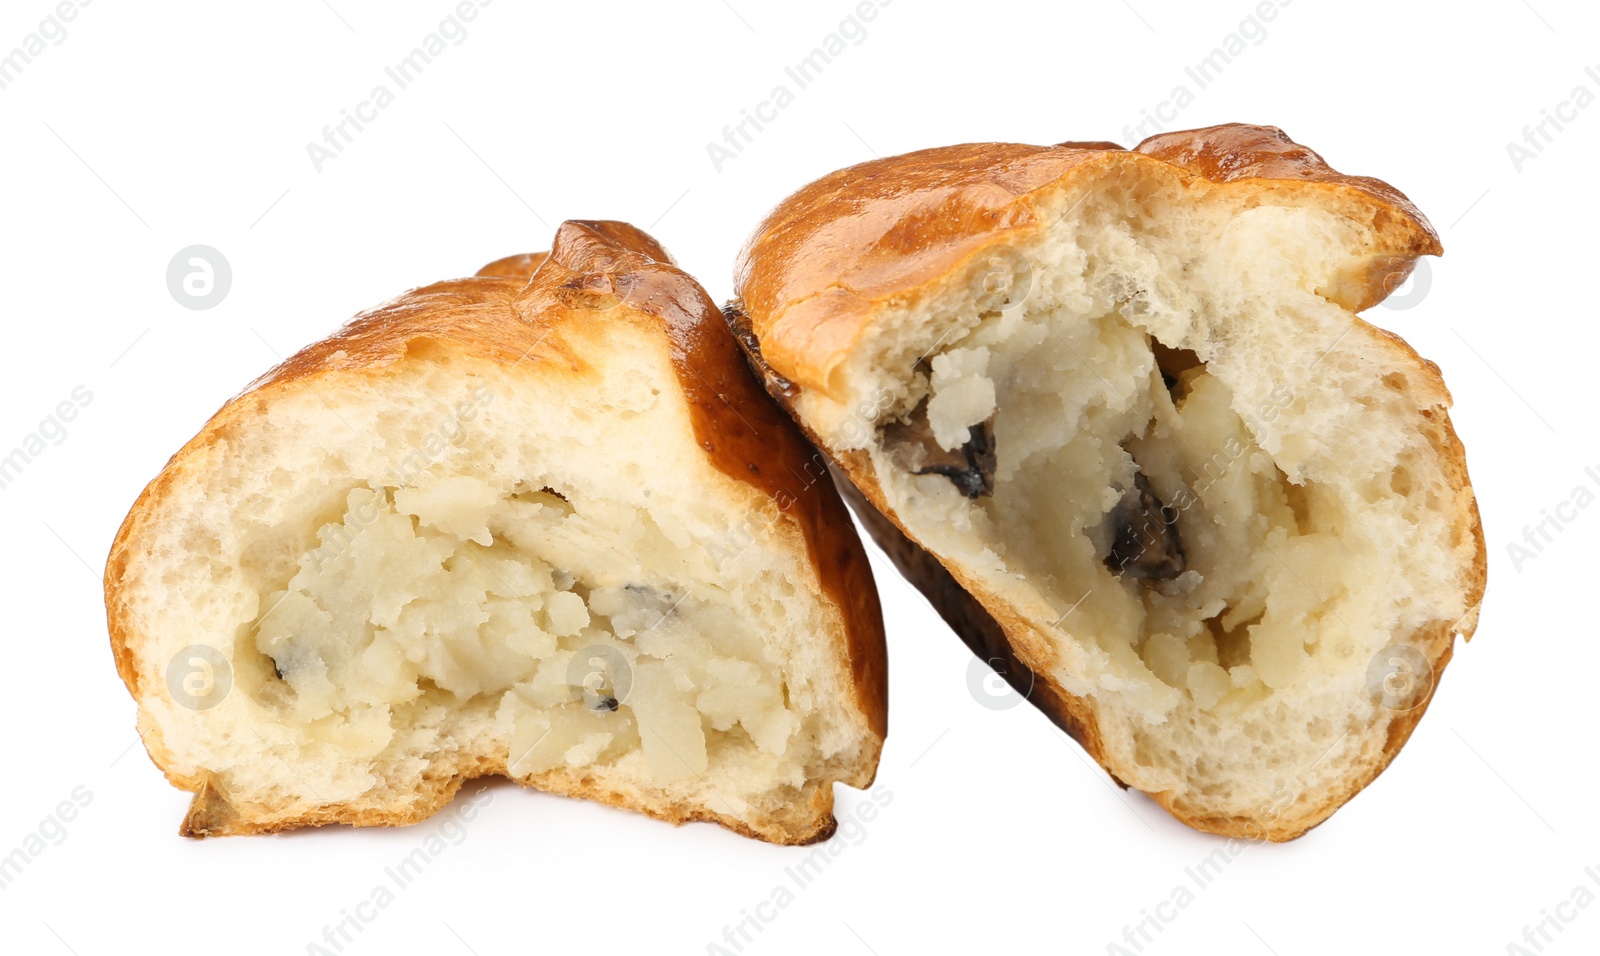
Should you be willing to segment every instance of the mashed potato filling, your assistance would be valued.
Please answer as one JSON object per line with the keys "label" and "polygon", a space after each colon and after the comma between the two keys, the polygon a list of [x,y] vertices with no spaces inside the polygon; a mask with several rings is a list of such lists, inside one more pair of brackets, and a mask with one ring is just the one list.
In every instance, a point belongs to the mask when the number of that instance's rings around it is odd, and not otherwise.
{"label": "mashed potato filling", "polygon": [[300,555],[290,578],[261,595],[262,614],[252,626],[254,648],[271,661],[272,676],[257,693],[303,731],[305,748],[334,748],[344,760],[376,760],[388,750],[403,751],[401,736],[426,712],[474,710],[493,714],[512,775],[626,762],[641,763],[656,784],[694,781],[713,764],[765,769],[798,785],[804,778],[799,718],[789,707],[783,665],[736,612],[730,595],[704,583],[691,590],[672,578],[670,547],[645,555],[606,522],[583,515],[552,490],[506,488],[465,476],[444,478],[422,487],[355,487],[315,533],[316,547]]}
{"label": "mashed potato filling", "polygon": [[1134,679],[1134,697],[1154,720],[1188,701],[1203,711],[1238,709],[1305,678],[1318,642],[1354,647],[1330,606],[1356,578],[1336,538],[1320,532],[1313,517],[1317,488],[1292,484],[1256,439],[1295,398],[1284,385],[1247,422],[1236,409],[1229,389],[1193,352],[1166,346],[1116,309],[1092,316],[1063,304],[1048,311],[988,313],[966,333],[917,365],[911,388],[879,433],[878,468],[899,470],[896,483],[914,506],[900,510],[926,523],[911,530],[946,553],[971,549],[974,537],[988,552],[962,556],[1027,585],[1060,615],[1060,629],[1105,651],[1119,680]]}

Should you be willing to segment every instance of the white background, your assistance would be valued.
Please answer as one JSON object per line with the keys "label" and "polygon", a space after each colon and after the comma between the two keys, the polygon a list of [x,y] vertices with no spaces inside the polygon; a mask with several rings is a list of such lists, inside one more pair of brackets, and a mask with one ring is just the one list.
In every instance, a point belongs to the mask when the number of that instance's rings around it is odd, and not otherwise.
{"label": "white background", "polygon": [[[167,784],[136,743],[133,708],[107,648],[99,577],[112,535],[141,488],[222,402],[274,362],[398,291],[544,245],[563,218],[623,218],[651,229],[721,301],[736,249],[766,209],[811,178],[876,155],[964,141],[1121,140],[1181,82],[1196,94],[1172,129],[1236,120],[1279,125],[1342,169],[1395,183],[1434,219],[1447,248],[1419,305],[1371,313],[1445,369],[1489,537],[1490,583],[1478,638],[1458,652],[1430,713],[1392,769],[1328,823],[1292,845],[1249,847],[1152,941],[1145,953],[1499,953],[1571,895],[1600,861],[1600,818],[1593,812],[1598,508],[1566,505],[1600,457],[1591,405],[1600,335],[1593,293],[1600,105],[1586,107],[1518,171],[1506,148],[1583,84],[1600,95],[1600,9],[1572,0],[1293,2],[1203,91],[1185,74],[1253,10],[1250,0],[935,3],[897,0],[720,173],[706,147],[759,102],[854,8],[850,0],[776,5],[753,0],[492,5],[320,173],[306,150],[451,11],[452,2],[114,3],[98,0],[0,93],[0,264],[4,281],[0,455],[21,443],[79,385],[93,400],[0,495],[5,601],[4,781],[0,785],[0,857],[21,845],[78,786],[93,800],[0,896],[0,946],[5,952],[111,954],[132,950],[302,953],[438,826],[190,841],[175,835],[188,798]],[[1139,794],[1123,794],[1029,705],[999,709],[969,686],[969,653],[875,552],[890,641],[892,720],[878,784],[892,802],[762,929],[744,953],[1104,952],[1222,842],[1184,828]],[[466,833],[344,950],[351,953],[701,953],[765,900],[808,851],[766,846],[703,824],[682,829],[590,804],[497,785]],[[209,312],[179,307],[164,280],[173,253],[197,242],[222,250],[234,271],[229,296]],[[1573,519],[1535,559],[1513,563],[1506,546],[1557,506]],[[7,0],[0,12],[1,55],[53,10],[48,0]],[[1546,953],[1593,952],[1600,941],[1600,905],[1578,910]],[[866,797],[840,788],[841,818]]]}

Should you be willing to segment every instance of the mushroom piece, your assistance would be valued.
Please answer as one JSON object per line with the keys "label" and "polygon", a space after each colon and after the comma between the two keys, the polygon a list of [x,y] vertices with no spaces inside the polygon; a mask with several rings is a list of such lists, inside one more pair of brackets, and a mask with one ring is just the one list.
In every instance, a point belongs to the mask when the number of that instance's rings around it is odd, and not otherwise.
{"label": "mushroom piece", "polygon": [[1185,571],[1186,561],[1176,524],[1177,512],[1161,502],[1143,472],[1136,472],[1134,482],[1108,516],[1113,532],[1113,543],[1105,561],[1107,567],[1120,576],[1126,575],[1149,585],[1174,579]]}
{"label": "mushroom piece", "polygon": [[965,497],[975,500],[993,494],[996,457],[993,414],[983,422],[970,426],[968,440],[956,450],[944,449],[936,440],[927,421],[925,401],[914,410],[909,422],[892,422],[884,428],[883,440],[897,466],[918,475],[940,475],[950,480]]}

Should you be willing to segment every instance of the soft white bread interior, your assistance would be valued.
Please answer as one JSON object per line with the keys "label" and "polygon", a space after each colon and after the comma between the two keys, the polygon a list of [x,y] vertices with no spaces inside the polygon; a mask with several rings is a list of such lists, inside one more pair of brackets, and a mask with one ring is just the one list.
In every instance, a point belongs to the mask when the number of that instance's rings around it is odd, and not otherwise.
{"label": "soft white bread interior", "polygon": [[[409,292],[297,356],[222,409],[152,484],[130,513],[107,567],[107,605],[118,663],[139,704],[139,733],[172,782],[197,794],[183,831],[191,835],[260,832],[318,823],[401,824],[427,817],[471,777],[500,773],[542,790],[599,800],[676,822],[710,820],[764,840],[801,844],[832,833],[832,783],[866,786],[873,778],[884,729],[882,632],[869,571],[846,512],[828,482],[794,485],[813,451],[752,381],[715,307],[648,237],[618,223],[564,224],[551,255],[498,262],[481,276]],[[749,477],[759,470],[790,476],[762,484]]]}
{"label": "soft white bread interior", "polygon": [[[752,352],[777,393],[882,517],[880,535],[902,533],[944,565],[936,579],[902,562],[959,628],[973,629],[937,590],[953,579],[1001,628],[1030,691],[1122,782],[1147,792],[1194,827],[1256,838],[1290,839],[1323,820],[1387,765],[1420,715],[1457,634],[1471,636],[1485,573],[1481,531],[1461,449],[1448,423],[1449,395],[1435,365],[1354,314],[1388,293],[1421,253],[1439,251],[1426,222],[1390,190],[1353,187],[1276,130],[1236,127],[1178,135],[1137,151],[963,147],[925,152],[834,175],[782,205],[747,248],[741,274]],[[928,209],[945,209],[942,225],[912,250],[913,223],[940,222]],[[839,259],[817,264],[823,242]]]}

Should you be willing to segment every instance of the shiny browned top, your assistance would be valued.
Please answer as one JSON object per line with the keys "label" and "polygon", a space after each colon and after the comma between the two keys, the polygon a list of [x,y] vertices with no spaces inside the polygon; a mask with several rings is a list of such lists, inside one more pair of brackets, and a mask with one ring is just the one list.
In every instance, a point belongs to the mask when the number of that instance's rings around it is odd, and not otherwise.
{"label": "shiny browned top", "polygon": [[509,256],[490,263],[479,270],[476,275],[482,277],[511,277],[530,278],[547,256],[546,251]]}
{"label": "shiny browned top", "polygon": [[1397,226],[1405,233],[1420,232],[1422,236],[1410,235],[1424,247],[1420,254],[1439,255],[1442,251],[1437,233],[1422,212],[1399,190],[1380,179],[1345,175],[1333,170],[1318,153],[1290,139],[1280,128],[1235,124],[1226,124],[1202,129],[1170,132],[1147,138],[1135,151],[1189,170],[1213,182],[1228,183],[1249,180],[1271,180],[1327,184],[1362,192],[1380,202],[1379,211],[1409,220]]}
{"label": "shiny browned top", "polygon": [[799,528],[826,596],[839,607],[845,631],[839,653],[847,655],[861,710],[880,739],[887,730],[886,654],[881,612],[866,555],[842,501],[826,477],[821,457],[754,379],[717,306],[695,280],[677,268],[665,250],[645,233],[626,223],[568,221],[559,226],[550,251],[496,260],[478,276],[441,282],[411,291],[360,315],[330,337],[308,346],[271,370],[226,405],[147,488],[118,535],[106,576],[108,615],[120,673],[138,695],[115,595],[146,499],[165,495],[176,464],[198,445],[209,443],[271,391],[319,374],[380,368],[426,352],[434,344],[539,374],[582,370],[593,363],[555,330],[577,323],[644,321],[657,323],[668,343],[678,381],[689,406],[695,439],[717,470],[762,492]]}
{"label": "shiny browned top", "polygon": [[1130,175],[1183,184],[1201,180],[1239,191],[1241,201],[1271,195],[1271,202],[1323,206],[1373,226],[1377,246],[1351,252],[1361,263],[1351,274],[1325,277],[1325,295],[1356,311],[1373,306],[1397,286],[1418,256],[1442,251],[1432,226],[1403,194],[1379,180],[1342,175],[1276,128],[1231,124],[1156,136],[1130,151],[1105,142],[1069,143],[1049,147],[996,143],[941,147],[868,162],[827,175],[796,192],[771,212],[744,246],[735,269],[735,290],[767,361],[776,372],[803,388],[837,391],[831,375],[885,302],[911,296],[969,263],[980,250],[1043,228],[1040,195],[1113,166]]}

